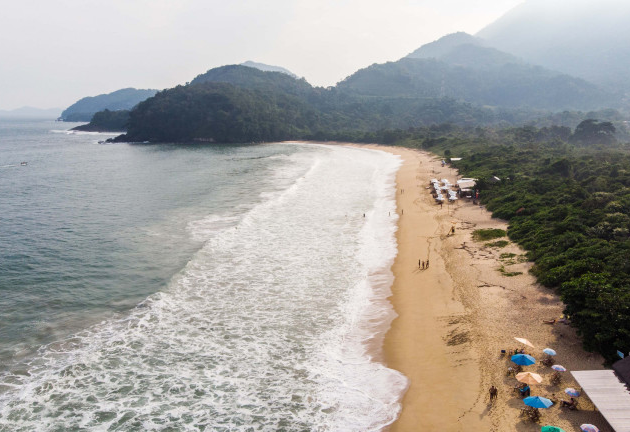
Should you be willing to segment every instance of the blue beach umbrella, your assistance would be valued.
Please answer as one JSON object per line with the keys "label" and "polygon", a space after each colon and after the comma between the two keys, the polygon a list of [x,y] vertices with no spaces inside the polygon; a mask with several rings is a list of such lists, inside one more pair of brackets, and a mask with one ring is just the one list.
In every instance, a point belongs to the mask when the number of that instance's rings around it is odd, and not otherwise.
{"label": "blue beach umbrella", "polygon": [[561,365],[556,364],[556,365],[551,366],[552,369],[559,372],[565,372],[567,369]]}
{"label": "blue beach umbrella", "polygon": [[522,401],[526,404],[525,405],[536,408],[548,408],[553,405],[552,401],[546,398],[538,396],[531,396],[526,398]]}
{"label": "blue beach umbrella", "polygon": [[570,396],[574,397],[578,397],[580,396],[580,392],[573,388],[566,388],[564,392]]}
{"label": "blue beach umbrella", "polygon": [[516,354],[511,357],[511,361],[517,364],[518,365],[528,366],[529,365],[535,364],[536,362],[535,358],[529,355],[525,354]]}
{"label": "blue beach umbrella", "polygon": [[555,356],[557,354],[556,351],[550,348],[545,348],[542,352],[551,356]]}

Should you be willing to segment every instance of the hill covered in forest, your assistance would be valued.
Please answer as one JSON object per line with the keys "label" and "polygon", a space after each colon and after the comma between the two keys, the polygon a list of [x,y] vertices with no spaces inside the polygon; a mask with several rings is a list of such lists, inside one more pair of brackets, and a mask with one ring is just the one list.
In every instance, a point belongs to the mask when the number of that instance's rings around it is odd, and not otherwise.
{"label": "hill covered in forest", "polygon": [[355,131],[372,131],[443,122],[453,122],[461,124],[487,123],[497,120],[493,111],[446,98],[374,98],[333,89],[313,87],[303,79],[296,79],[280,72],[267,72],[239,65],[232,65],[213,69],[197,77],[188,84],[163,91],[141,103],[130,112],[128,132],[118,140],[163,142],[170,141],[251,142],[296,139],[334,139]]}
{"label": "hill covered in forest", "polygon": [[556,111],[567,110],[587,110],[619,106],[620,100],[616,95],[582,79],[576,78],[526,63],[512,55],[484,45],[482,40],[463,33],[455,33],[420,48],[399,61],[372,65],[355,73],[337,85],[337,89],[367,96],[386,97],[448,97],[478,105],[508,108],[526,108]]}
{"label": "hill covered in forest", "polygon": [[[231,65],[215,68],[197,76],[185,85],[162,91],[131,109],[128,120],[128,134],[119,140],[164,142],[193,140],[204,141],[242,142],[299,139],[333,139],[389,129],[400,129],[447,122],[463,125],[523,124],[562,111],[577,112],[573,117],[579,120],[586,118],[580,112],[623,107],[622,95],[601,88],[590,82],[532,64],[513,55],[490,46],[484,39],[463,33],[455,33],[423,46],[398,61],[372,65],[358,71],[331,88],[313,87],[305,79],[292,76],[284,72],[269,71],[242,65]],[[114,118],[109,114],[101,120]],[[107,108],[112,112],[121,108]]]}
{"label": "hill covered in forest", "polygon": [[[400,129],[447,122],[463,125],[514,123],[530,121],[546,114],[554,108],[589,108],[598,106],[595,101],[610,98],[608,94],[585,82],[519,63],[510,56],[475,44],[454,45],[442,55],[448,61],[432,58],[406,58],[394,63],[372,66],[355,74],[332,88],[313,87],[305,79],[297,79],[281,72],[268,72],[240,65],[232,65],[215,68],[197,76],[188,84],[165,90],[141,103],[130,112],[127,135],[119,140],[162,142],[167,141],[190,141],[243,142],[297,139],[335,139],[388,129]],[[484,54],[488,61],[465,67],[460,64],[474,55],[471,50]]]}
{"label": "hill covered in forest", "polygon": [[280,72],[288,75],[294,78],[298,78],[299,77],[287,69],[279,66],[270,65],[262,63],[251,61],[242,62],[241,65],[258,69],[262,71]]}
{"label": "hill covered in forest", "polygon": [[124,88],[107,94],[102,94],[97,96],[85,97],[76,102],[67,108],[61,113],[60,120],[67,121],[90,121],[96,112],[106,110],[114,111],[121,110],[129,110],[142,101],[156,94],[157,90],[147,89]]}

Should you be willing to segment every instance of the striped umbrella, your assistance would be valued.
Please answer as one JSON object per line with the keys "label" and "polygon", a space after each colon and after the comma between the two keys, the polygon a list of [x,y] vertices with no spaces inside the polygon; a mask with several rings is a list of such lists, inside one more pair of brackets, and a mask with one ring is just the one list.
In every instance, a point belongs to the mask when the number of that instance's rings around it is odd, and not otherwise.
{"label": "striped umbrella", "polygon": [[551,356],[555,356],[557,354],[556,351],[550,348],[546,348],[543,350],[543,354],[544,353]]}
{"label": "striped umbrella", "polygon": [[576,397],[580,396],[580,392],[573,388],[566,388],[565,391],[565,393],[569,395],[569,396]]}
{"label": "striped umbrella", "polygon": [[567,369],[561,365],[557,364],[552,366],[551,367],[551,368],[559,372],[565,372]]}
{"label": "striped umbrella", "polygon": [[601,431],[594,425],[590,424],[582,424],[580,427],[582,431],[587,432],[597,432]]}

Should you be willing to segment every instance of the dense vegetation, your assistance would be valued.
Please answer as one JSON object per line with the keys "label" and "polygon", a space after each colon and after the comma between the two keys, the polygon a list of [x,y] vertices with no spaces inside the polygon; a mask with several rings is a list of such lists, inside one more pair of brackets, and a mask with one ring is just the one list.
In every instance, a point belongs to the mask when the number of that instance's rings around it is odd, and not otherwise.
{"label": "dense vegetation", "polygon": [[94,114],[90,123],[73,128],[72,130],[96,132],[120,132],[126,130],[129,119],[129,110],[110,111],[106,109],[106,110],[98,112]]}
{"label": "dense vegetation", "polygon": [[[334,88],[315,88],[303,80],[279,72],[265,72],[252,68],[234,65],[213,69],[197,77],[189,84],[162,91],[138,105],[130,114],[128,135],[119,137],[120,141],[182,142],[187,141],[230,142],[251,142],[298,139],[394,142],[408,129],[443,123],[451,123],[464,126],[521,124],[527,121],[537,123],[550,121],[548,112],[527,109],[510,109],[483,107],[451,98],[442,98],[405,95],[392,91],[393,96],[376,96],[363,94],[340,85]],[[574,127],[590,113],[566,112],[557,115],[553,122]],[[621,119],[616,111],[608,110],[602,117],[611,120]]]}
{"label": "dense vegetation", "polygon": [[309,134],[310,127],[316,127],[322,121],[319,114],[300,98],[286,93],[267,90],[251,90],[224,83],[207,82],[199,84],[178,87],[158,93],[155,97],[141,103],[131,112],[127,135],[120,140],[135,141],[168,142],[199,141],[220,142],[251,142],[284,140]]}
{"label": "dense vegetation", "polygon": [[501,121],[502,113],[449,99],[415,98],[377,98],[355,95],[334,89],[313,88],[308,83],[277,72],[264,72],[244,66],[228,66],[214,69],[196,78],[189,84],[162,91],[141,103],[131,111],[127,135],[119,137],[120,141],[182,142],[187,141],[232,142],[253,142],[298,139],[339,139],[348,134],[394,129],[444,122],[451,122],[470,125],[480,123],[484,124]]}
{"label": "dense vegetation", "polygon": [[83,98],[73,104],[62,112],[60,119],[64,121],[90,121],[95,113],[106,109],[111,111],[124,110],[129,110],[142,101],[154,95],[158,90],[146,90],[130,88],[126,88],[107,94]]}
{"label": "dense vegetation", "polygon": [[484,58],[491,57],[496,50],[470,45],[465,45],[452,52],[452,64],[444,60],[432,58],[427,59],[407,58],[395,62],[373,65],[357,72],[337,85],[338,89],[359,94],[373,96],[422,97],[451,97],[480,105],[497,106],[510,108],[527,107],[552,110],[575,109],[591,109],[604,106],[614,106],[618,103],[612,95],[583,80],[552,72],[539,67],[517,63],[501,63],[483,62]]}
{"label": "dense vegetation", "polygon": [[[630,349],[630,215],[630,147],[616,142],[613,125],[586,119],[574,131],[561,127],[544,128],[524,127],[501,130],[478,129],[466,131],[448,126],[416,131],[416,136],[405,138],[404,144],[463,159],[453,163],[464,176],[478,178],[482,201],[494,216],[509,221],[508,235],[528,251],[528,256],[535,264],[532,271],[542,285],[558,290],[565,305],[565,311],[582,336],[586,348],[600,352],[609,362],[615,359],[617,350],[628,353]],[[497,183],[487,181],[494,175],[502,180]]]}

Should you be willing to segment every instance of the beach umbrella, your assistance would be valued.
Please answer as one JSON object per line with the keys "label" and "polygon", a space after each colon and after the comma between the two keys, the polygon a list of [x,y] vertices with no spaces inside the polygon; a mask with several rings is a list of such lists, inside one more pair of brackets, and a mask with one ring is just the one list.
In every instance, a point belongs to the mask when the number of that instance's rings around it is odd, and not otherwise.
{"label": "beach umbrella", "polygon": [[595,425],[589,424],[582,424],[580,427],[582,431],[587,432],[599,432],[599,430]]}
{"label": "beach umbrella", "polygon": [[521,343],[527,346],[529,346],[533,348],[534,346],[531,342],[524,338],[515,337],[515,341],[516,340]]}
{"label": "beach umbrella", "polygon": [[535,364],[536,362],[535,358],[529,355],[525,354],[516,354],[511,357],[511,361],[517,364],[518,365],[528,366],[529,365]]}
{"label": "beach umbrella", "polygon": [[554,426],[551,426],[547,425],[549,426],[544,426],[541,428],[541,432],[566,432],[566,431],[558,427]]}
{"label": "beach umbrella", "polygon": [[561,365],[556,364],[556,365],[551,366],[551,368],[559,372],[563,372],[567,370],[566,368]]}
{"label": "beach umbrella", "polygon": [[521,382],[532,385],[539,384],[542,382],[543,378],[538,374],[530,372],[522,372],[516,375],[516,379]]}
{"label": "beach umbrella", "polygon": [[580,392],[573,388],[566,388],[564,392],[570,396],[574,397],[578,397],[580,396]]}
{"label": "beach umbrella", "polygon": [[546,398],[539,396],[531,396],[524,399],[523,400],[524,404],[528,406],[536,408],[548,408],[553,405],[552,401]]}
{"label": "beach umbrella", "polygon": [[556,351],[550,348],[546,348],[543,350],[543,354],[544,353],[551,356],[555,356],[557,354]]}

